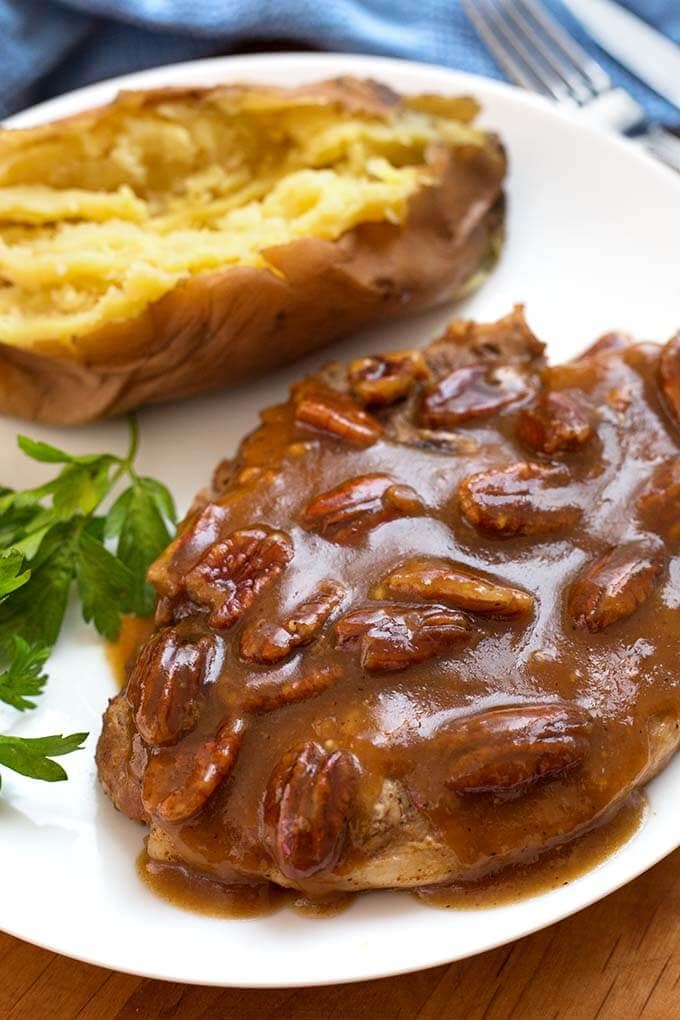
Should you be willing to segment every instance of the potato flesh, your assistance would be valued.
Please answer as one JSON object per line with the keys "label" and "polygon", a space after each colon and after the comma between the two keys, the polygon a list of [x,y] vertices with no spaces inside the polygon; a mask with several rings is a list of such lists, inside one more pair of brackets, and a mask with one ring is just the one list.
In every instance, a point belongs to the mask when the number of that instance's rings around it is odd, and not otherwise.
{"label": "potato flesh", "polygon": [[0,135],[0,340],[8,344],[29,346],[47,340],[67,344],[107,323],[133,318],[188,275],[236,266],[267,266],[266,249],[305,237],[333,240],[359,223],[382,221],[401,223],[406,218],[409,197],[432,178],[424,163],[426,149],[434,140],[454,144],[481,144],[484,136],[454,116],[400,108],[389,121],[350,113],[320,100],[277,101],[246,93],[240,104],[227,95],[191,102],[164,102],[139,110],[111,107],[85,127],[77,121]]}

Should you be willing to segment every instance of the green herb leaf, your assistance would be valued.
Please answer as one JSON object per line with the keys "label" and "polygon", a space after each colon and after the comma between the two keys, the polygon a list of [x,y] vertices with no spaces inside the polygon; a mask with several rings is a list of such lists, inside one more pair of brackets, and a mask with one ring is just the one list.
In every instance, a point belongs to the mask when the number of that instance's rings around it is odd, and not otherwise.
{"label": "green herb leaf", "polygon": [[[64,464],[63,468],[56,477],[46,483],[19,493],[7,493],[0,498],[0,515],[11,507],[15,510],[32,506],[38,520],[32,519],[32,529],[71,519],[76,514],[91,514],[111,488],[111,469],[116,465],[122,470],[120,458],[110,454],[72,455],[49,444],[19,435],[17,444],[31,458],[41,462]],[[51,508],[40,506],[41,501],[51,497]]]}
{"label": "green herb leaf", "polygon": [[27,534],[23,538],[17,539],[13,545],[14,550],[21,553],[27,561],[33,560],[50,528],[50,524],[43,524],[41,519],[38,526],[34,529],[30,527]]}
{"label": "green herb leaf", "polygon": [[51,510],[43,510],[47,523],[66,520],[78,513],[90,514],[106,495],[111,485],[109,476],[111,467],[114,462],[111,458],[98,458],[90,464],[71,463],[65,466],[56,478],[45,484],[21,494],[24,501],[31,499],[35,501],[51,497]]}
{"label": "green herb leaf", "polygon": [[148,615],[153,611],[155,600],[154,591],[146,580],[146,574],[150,565],[169,543],[170,534],[163,516],[173,519],[174,506],[171,498],[165,487],[147,478],[137,478],[129,488],[125,490],[111,508],[107,517],[106,532],[109,537],[118,536],[117,557],[129,568],[134,580],[132,610],[140,616]]}
{"label": "green herb leaf", "polygon": [[17,444],[24,453],[31,458],[37,461],[49,463],[70,463],[74,460],[71,455],[50,444],[36,440],[21,434],[17,436]]}
{"label": "green herb leaf", "polygon": [[135,580],[130,570],[87,531],[80,532],[75,570],[78,593],[81,600],[83,616],[87,623],[92,621],[99,633],[109,640],[115,640],[120,632],[120,614],[133,608]]}
{"label": "green herb leaf", "polygon": [[68,778],[62,766],[49,759],[65,755],[80,749],[88,734],[84,733],[75,733],[67,736],[55,735],[38,738],[23,738],[5,735],[0,735],[0,764],[28,777],[51,782],[64,780]]}
{"label": "green herb leaf", "polygon": [[167,487],[160,482],[148,476],[139,478],[139,482],[153,499],[157,506],[159,512],[173,524],[176,524],[177,518],[175,504],[172,496]]}
{"label": "green herb leaf", "polygon": [[125,523],[130,503],[133,496],[133,487],[131,486],[123,491],[114,502],[109,509],[105,519],[104,534],[107,539],[118,538]]}
{"label": "green herb leaf", "polygon": [[[155,596],[144,578],[148,567],[170,540],[169,526],[176,518],[169,490],[152,478],[140,478],[132,466],[138,450],[139,432],[136,418],[130,417],[130,442],[126,457],[103,454],[72,455],[48,443],[21,436],[17,440],[24,453],[38,462],[62,466],[54,479],[20,492],[0,485],[0,700],[20,711],[36,707],[32,699],[41,694],[47,678],[42,670],[62,625],[71,586],[75,579],[85,621],[92,621],[99,632],[112,641],[119,634],[121,614],[132,610],[144,615],[152,610]],[[34,778],[50,781],[67,779],[65,771],[53,758],[79,749],[87,734],[28,738],[0,735],[0,765]],[[129,487],[116,499],[106,516],[96,512],[123,477]],[[117,556],[106,548],[107,540],[116,540]]]}
{"label": "green herb leaf", "polygon": [[35,708],[35,702],[27,699],[41,694],[47,679],[42,670],[51,650],[48,646],[31,646],[19,636],[15,636],[9,667],[0,674],[0,700],[21,711]]}
{"label": "green herb leaf", "polygon": [[94,538],[100,543],[104,543],[105,539],[105,530],[106,518],[101,516],[94,516],[96,517],[91,517],[84,523],[83,528]]}
{"label": "green herb leaf", "polygon": [[23,452],[32,459],[40,462],[51,463],[94,465],[99,462],[120,463],[120,458],[114,455],[105,453],[98,454],[73,455],[45,442],[39,441],[23,435],[17,435],[17,444]]}
{"label": "green herb leaf", "polygon": [[10,654],[14,636],[18,635],[31,645],[51,646],[55,643],[61,627],[75,565],[75,544],[79,530],[78,520],[54,526],[45,535],[35,556],[30,562],[31,576],[25,583],[0,605],[0,653]]}
{"label": "green herb leaf", "polygon": [[88,467],[76,464],[65,467],[55,481],[52,496],[52,503],[55,513],[62,519],[67,519],[78,513],[89,515],[104,497],[109,489],[109,464],[96,464]]}
{"label": "green herb leaf", "polygon": [[34,504],[22,505],[21,501],[17,499],[17,494],[5,489],[4,495],[0,495],[0,549],[4,549],[15,544],[22,537],[26,534],[33,520],[40,512],[40,508]]}
{"label": "green herb leaf", "polygon": [[6,551],[0,552],[0,600],[24,585],[30,579],[30,570],[21,571],[24,559],[22,553],[16,549],[11,548]]}

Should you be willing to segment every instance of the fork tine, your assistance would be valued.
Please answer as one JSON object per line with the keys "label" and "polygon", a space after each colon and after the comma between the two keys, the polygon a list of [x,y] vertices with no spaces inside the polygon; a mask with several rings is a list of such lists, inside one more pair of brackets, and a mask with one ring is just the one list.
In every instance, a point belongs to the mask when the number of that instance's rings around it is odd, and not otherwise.
{"label": "fork tine", "polygon": [[461,0],[461,4],[468,18],[480,37],[494,57],[512,81],[532,91],[545,91],[540,80],[528,70],[496,32],[489,22],[483,9],[485,5],[484,0]]}
{"label": "fork tine", "polygon": [[[605,70],[585,53],[543,9],[540,0],[460,0],[463,9],[489,50],[515,83],[552,97],[563,104],[576,105],[588,111],[591,121],[624,132],[639,124],[643,116],[642,107],[623,89],[613,87]],[[668,161],[676,159],[675,148],[668,140],[654,139],[657,149],[664,148]],[[652,140],[646,140],[651,149]]]}
{"label": "fork tine", "polygon": [[517,24],[512,0],[490,0],[486,5],[486,20],[491,20],[500,38],[515,51],[539,83],[543,92],[561,102],[573,101],[572,93],[560,75],[556,74],[545,59],[543,52],[545,47],[533,31],[528,39],[522,26]]}
{"label": "fork tine", "polygon": [[499,0],[507,16],[516,26],[525,40],[565,85],[576,101],[582,105],[593,99],[596,93],[589,78],[573,61],[565,51],[555,42],[555,34],[546,27],[550,20],[546,15],[544,20],[539,21],[532,15],[531,8],[521,0]]}
{"label": "fork tine", "polygon": [[516,0],[517,4],[550,38],[564,57],[587,79],[593,92],[598,95],[609,90],[613,86],[610,77],[601,65],[584,50],[554,18],[550,16],[539,0]]}

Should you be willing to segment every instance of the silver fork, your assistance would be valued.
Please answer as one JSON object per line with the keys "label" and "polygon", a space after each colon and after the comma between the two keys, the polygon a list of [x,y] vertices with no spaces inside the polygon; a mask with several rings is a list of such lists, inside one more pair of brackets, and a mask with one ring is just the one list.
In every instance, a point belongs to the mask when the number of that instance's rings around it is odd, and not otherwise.
{"label": "silver fork", "polygon": [[637,137],[651,153],[676,170],[680,172],[680,139],[659,124],[649,122],[642,107],[624,89],[614,86],[605,69],[585,51],[545,9],[538,0],[461,0],[463,8],[484,43],[511,80],[515,83],[554,99],[561,104],[579,109],[590,120],[625,134],[635,127],[641,129]]}

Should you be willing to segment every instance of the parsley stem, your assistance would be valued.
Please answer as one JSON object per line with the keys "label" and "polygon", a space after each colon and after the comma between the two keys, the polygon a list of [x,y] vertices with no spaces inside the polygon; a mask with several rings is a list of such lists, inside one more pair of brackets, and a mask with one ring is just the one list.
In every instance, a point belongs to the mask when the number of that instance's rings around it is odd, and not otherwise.
{"label": "parsley stem", "polygon": [[123,458],[117,458],[118,466],[109,482],[108,487],[96,504],[86,516],[85,520],[91,519],[107,497],[114,489],[120,479],[126,474],[133,480],[137,478],[133,463],[138,451],[139,443],[139,427],[137,417],[133,412],[127,416],[130,433],[130,440],[127,455]]}
{"label": "parsley stem", "polygon": [[139,440],[139,426],[137,417],[134,413],[130,413],[127,417],[130,431],[130,442],[128,452],[125,461],[126,465],[131,468],[138,452]]}

